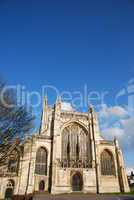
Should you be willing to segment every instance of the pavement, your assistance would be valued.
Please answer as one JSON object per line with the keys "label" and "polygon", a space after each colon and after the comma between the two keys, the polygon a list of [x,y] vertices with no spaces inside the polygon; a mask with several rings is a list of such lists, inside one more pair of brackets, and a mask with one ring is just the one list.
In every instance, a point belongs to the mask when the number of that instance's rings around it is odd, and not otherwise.
{"label": "pavement", "polygon": [[134,200],[134,195],[92,195],[84,194],[86,195],[82,194],[72,194],[58,195],[42,194],[38,194],[40,195],[36,195],[33,199],[34,200]]}

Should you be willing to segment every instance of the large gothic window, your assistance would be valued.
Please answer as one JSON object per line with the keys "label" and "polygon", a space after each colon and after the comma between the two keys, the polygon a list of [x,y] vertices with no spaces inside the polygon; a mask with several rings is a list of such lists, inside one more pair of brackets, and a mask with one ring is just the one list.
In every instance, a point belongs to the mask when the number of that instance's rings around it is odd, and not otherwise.
{"label": "large gothic window", "polygon": [[101,174],[104,175],[115,175],[115,168],[114,159],[112,153],[107,150],[104,150],[101,155]]}
{"label": "large gothic window", "polygon": [[87,132],[84,127],[76,123],[71,123],[70,125],[65,128],[64,129],[62,133],[62,161],[63,167],[71,167],[78,168],[85,167],[83,168],[89,167],[90,158],[89,141],[89,136]]}
{"label": "large gothic window", "polygon": [[36,160],[35,173],[41,175],[47,175],[47,150],[45,148],[41,147],[37,152],[36,156]]}

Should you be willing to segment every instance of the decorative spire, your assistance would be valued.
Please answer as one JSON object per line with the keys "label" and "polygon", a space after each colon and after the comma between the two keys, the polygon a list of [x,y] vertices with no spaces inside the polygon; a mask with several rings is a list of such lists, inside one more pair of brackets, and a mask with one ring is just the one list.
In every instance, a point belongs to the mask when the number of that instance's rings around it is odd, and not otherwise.
{"label": "decorative spire", "polygon": [[44,106],[47,106],[48,104],[48,100],[47,95],[45,95],[44,100]]}
{"label": "decorative spire", "polygon": [[92,113],[94,112],[94,109],[92,104],[90,104],[89,107],[89,112]]}
{"label": "decorative spire", "polygon": [[54,106],[55,110],[55,114],[57,119],[60,117],[61,109],[61,98],[62,97],[58,96],[56,102]]}
{"label": "decorative spire", "polygon": [[57,96],[56,104],[62,103],[61,102],[61,96]]}
{"label": "decorative spire", "polygon": [[114,138],[114,143],[116,147],[119,147],[119,143],[115,135]]}
{"label": "decorative spire", "polygon": [[44,113],[44,127],[46,131],[48,127],[48,101],[47,94],[44,98],[44,109],[43,107]]}
{"label": "decorative spire", "polygon": [[57,109],[60,110],[61,108],[61,98],[62,97],[58,96],[56,102],[55,107],[56,105],[56,111]]}
{"label": "decorative spire", "polygon": [[115,135],[114,137],[114,141],[118,140],[117,139]]}

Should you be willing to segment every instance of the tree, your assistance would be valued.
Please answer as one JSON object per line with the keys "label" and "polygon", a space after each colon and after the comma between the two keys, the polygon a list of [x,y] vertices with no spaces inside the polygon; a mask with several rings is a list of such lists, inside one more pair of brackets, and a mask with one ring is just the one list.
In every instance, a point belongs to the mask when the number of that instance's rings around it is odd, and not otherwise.
{"label": "tree", "polygon": [[0,164],[4,162],[8,153],[18,141],[20,142],[24,140],[26,134],[28,134],[29,135],[34,127],[34,120],[35,118],[32,113],[31,109],[29,109],[24,105],[18,105],[17,102],[17,92],[16,94],[15,90],[11,89],[6,90],[7,84],[1,81],[0,84]]}

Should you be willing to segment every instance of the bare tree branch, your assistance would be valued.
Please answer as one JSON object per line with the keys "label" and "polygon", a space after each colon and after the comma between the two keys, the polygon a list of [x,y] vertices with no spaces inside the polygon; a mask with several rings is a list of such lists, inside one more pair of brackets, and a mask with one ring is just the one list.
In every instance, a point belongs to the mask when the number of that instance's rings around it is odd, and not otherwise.
{"label": "bare tree branch", "polygon": [[[25,106],[23,105],[17,105],[17,95],[15,91],[16,90],[10,89],[6,90],[3,95],[3,91],[7,85],[3,82],[0,82],[0,164],[6,157],[7,153],[11,150],[16,143],[15,141],[17,137],[18,139],[19,137],[20,142],[24,140],[26,134],[30,134],[32,130],[34,127],[34,121],[35,117],[33,116],[32,111]],[[4,102],[3,100],[4,98]]]}

